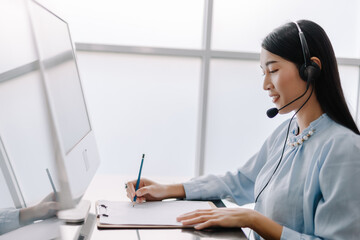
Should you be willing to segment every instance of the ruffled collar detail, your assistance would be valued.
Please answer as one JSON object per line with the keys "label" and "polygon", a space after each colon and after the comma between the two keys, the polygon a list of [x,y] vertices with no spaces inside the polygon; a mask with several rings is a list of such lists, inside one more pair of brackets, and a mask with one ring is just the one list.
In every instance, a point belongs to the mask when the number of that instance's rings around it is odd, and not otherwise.
{"label": "ruffled collar detail", "polygon": [[295,127],[289,136],[288,145],[292,147],[296,147],[301,145],[313,136],[317,131],[321,121],[327,116],[326,113],[324,113],[317,119],[310,123],[310,125],[300,134],[298,134],[299,130],[298,124],[296,123]]}

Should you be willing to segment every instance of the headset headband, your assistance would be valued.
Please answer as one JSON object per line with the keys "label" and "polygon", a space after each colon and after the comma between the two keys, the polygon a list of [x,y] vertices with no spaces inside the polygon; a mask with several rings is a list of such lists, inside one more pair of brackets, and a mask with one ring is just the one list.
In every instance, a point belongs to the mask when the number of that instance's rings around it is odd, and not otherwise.
{"label": "headset headband", "polygon": [[294,22],[297,27],[299,32],[299,36],[301,44],[303,54],[304,58],[304,62],[305,68],[310,65],[310,54],[309,50],[305,36],[300,27],[298,23],[294,21]]}

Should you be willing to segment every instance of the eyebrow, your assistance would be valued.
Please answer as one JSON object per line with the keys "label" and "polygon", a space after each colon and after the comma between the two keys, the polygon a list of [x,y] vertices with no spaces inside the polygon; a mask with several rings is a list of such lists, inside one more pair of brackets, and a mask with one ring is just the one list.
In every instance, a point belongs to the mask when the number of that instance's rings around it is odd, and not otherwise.
{"label": "eyebrow", "polygon": [[265,66],[267,66],[274,63],[275,63],[279,62],[274,60],[273,61],[269,61],[265,63]]}
{"label": "eyebrow", "polygon": [[[266,67],[271,64],[276,63],[279,61],[273,60],[271,61],[269,61],[265,63],[265,65]],[[261,64],[260,67],[261,68],[262,68]]]}

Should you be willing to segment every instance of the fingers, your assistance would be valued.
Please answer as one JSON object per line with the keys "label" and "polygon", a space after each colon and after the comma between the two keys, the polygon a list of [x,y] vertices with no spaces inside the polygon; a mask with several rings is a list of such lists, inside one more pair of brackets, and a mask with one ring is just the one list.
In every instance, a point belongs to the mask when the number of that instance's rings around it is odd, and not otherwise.
{"label": "fingers", "polygon": [[146,201],[145,197],[141,197],[148,193],[148,191],[149,191],[147,187],[145,187],[145,181],[146,180],[142,179],[140,181],[140,186],[144,186],[138,189],[138,191],[135,191],[136,180],[126,183],[127,198],[128,197],[132,202],[136,194],[137,197],[136,202],[139,203],[144,202]]}
{"label": "fingers", "polygon": [[127,183],[126,184],[127,197],[128,197],[132,202],[135,195],[135,187],[136,181],[134,182],[135,181],[131,181]]}
{"label": "fingers", "polygon": [[204,215],[211,215],[213,214],[213,210],[212,209],[209,209],[205,210],[198,210],[191,212],[183,214],[179,216],[178,215],[177,221],[181,221],[190,219]]}
{"label": "fingers", "polygon": [[220,221],[212,219],[210,220],[209,220],[203,223],[199,224],[194,227],[195,229],[200,230],[211,227],[215,226],[219,226],[218,222]]}
{"label": "fingers", "polygon": [[196,225],[194,228],[198,230],[206,228],[213,226],[217,226],[221,223],[219,223],[219,219],[215,212],[211,209],[207,210],[198,210],[188,213],[182,215],[177,218],[177,221],[181,222],[184,225]]}
{"label": "fingers", "polygon": [[212,218],[212,216],[210,215],[204,215],[196,217],[189,219],[185,220],[181,220],[181,223],[184,225],[194,225],[205,222]]}
{"label": "fingers", "polygon": [[141,197],[147,194],[150,194],[151,196],[151,189],[148,187],[143,187],[139,189],[136,191],[136,193],[137,197]]}
{"label": "fingers", "polygon": [[146,202],[146,198],[147,197],[143,196],[149,193],[149,189],[148,187],[144,187],[142,188],[135,192],[135,193],[137,197],[136,202],[138,203],[142,203]]}
{"label": "fingers", "polygon": [[137,197],[136,202],[137,203],[142,203],[146,202],[146,198],[144,197]]}
{"label": "fingers", "polygon": [[164,199],[165,190],[162,187],[162,186],[152,181],[144,178],[140,180],[139,189],[135,192],[135,188],[137,180],[131,181],[129,181],[126,185],[127,196],[132,202],[136,194],[137,197],[136,200],[137,203],[148,201],[160,200]]}
{"label": "fingers", "polygon": [[198,230],[200,230],[202,229],[221,225],[221,220],[220,218],[216,218],[216,216],[210,215],[203,215],[198,217],[197,217],[186,220],[182,220],[181,223],[184,225],[195,225],[194,228]]}

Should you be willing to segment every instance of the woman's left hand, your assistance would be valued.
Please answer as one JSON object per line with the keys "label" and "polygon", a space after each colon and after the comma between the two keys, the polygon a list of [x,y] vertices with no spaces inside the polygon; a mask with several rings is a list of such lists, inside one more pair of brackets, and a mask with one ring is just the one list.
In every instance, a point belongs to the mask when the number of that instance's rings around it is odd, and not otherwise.
{"label": "woman's left hand", "polygon": [[214,209],[198,210],[188,213],[182,215],[177,218],[177,221],[182,223],[184,225],[195,225],[195,229],[199,229],[198,230],[210,227],[227,227],[231,228],[236,227],[251,227],[251,220],[253,215],[257,212],[251,209],[239,208],[216,208]]}

